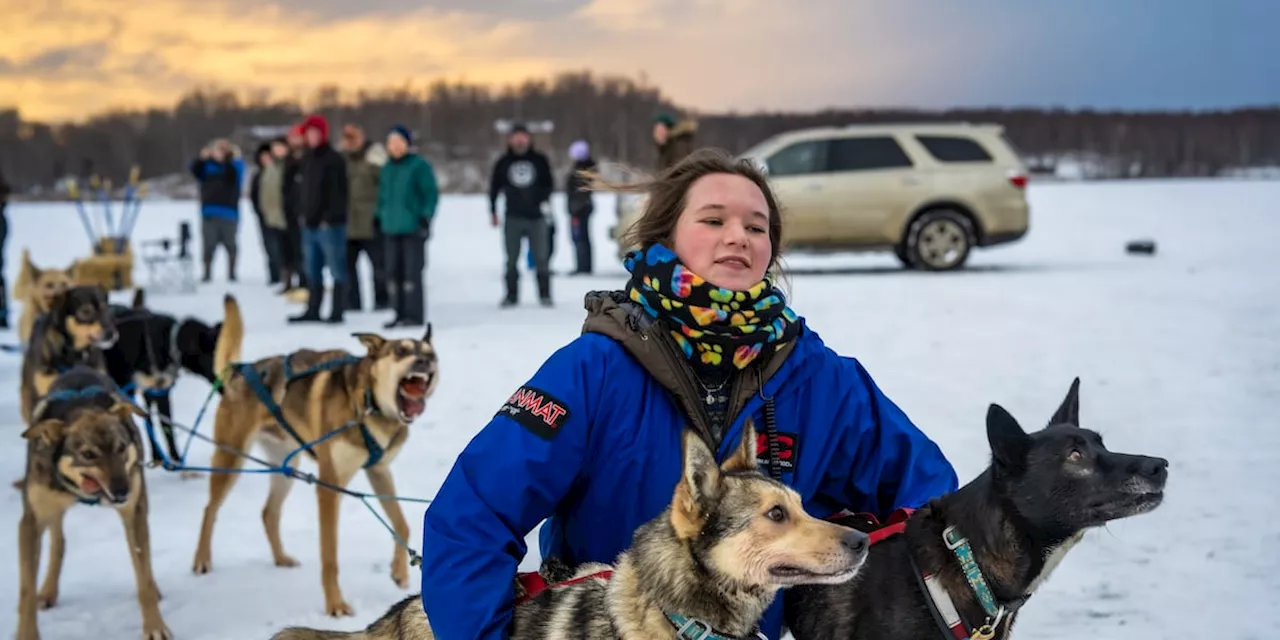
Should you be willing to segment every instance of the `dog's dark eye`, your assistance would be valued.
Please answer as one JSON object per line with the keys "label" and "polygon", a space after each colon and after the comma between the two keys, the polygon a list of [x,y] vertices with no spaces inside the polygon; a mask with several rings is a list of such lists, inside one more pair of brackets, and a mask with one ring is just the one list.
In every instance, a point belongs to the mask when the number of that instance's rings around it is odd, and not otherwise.
{"label": "dog's dark eye", "polygon": [[127,445],[123,442],[117,444],[116,449],[116,454],[120,454],[125,452]]}
{"label": "dog's dark eye", "polygon": [[395,350],[395,354],[397,358],[405,358],[410,355],[409,350],[404,344],[397,345]]}
{"label": "dog's dark eye", "polygon": [[1082,458],[1082,453],[1078,450],[1073,449],[1066,458],[1070,462],[1079,462]]}
{"label": "dog's dark eye", "polygon": [[95,451],[91,450],[83,450],[80,455],[83,460],[89,461],[93,461],[97,459],[98,455]]}
{"label": "dog's dark eye", "polygon": [[765,517],[770,520],[776,522],[784,522],[787,518],[787,512],[782,506],[775,506],[765,513]]}

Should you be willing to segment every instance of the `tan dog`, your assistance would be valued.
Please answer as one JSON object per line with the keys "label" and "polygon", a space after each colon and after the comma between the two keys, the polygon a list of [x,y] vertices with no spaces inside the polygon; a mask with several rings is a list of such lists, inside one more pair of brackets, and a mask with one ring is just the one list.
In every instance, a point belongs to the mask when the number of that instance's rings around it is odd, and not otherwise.
{"label": "tan dog", "polygon": [[20,343],[25,345],[29,342],[35,322],[40,315],[49,311],[56,296],[64,292],[75,283],[77,263],[73,262],[68,269],[47,268],[41,269],[33,264],[28,250],[24,248],[22,256],[21,269],[13,290],[13,298],[23,303],[18,325],[18,335]]}
{"label": "tan dog", "polygon": [[[66,511],[79,503],[108,504],[121,516],[134,568],[145,640],[167,640],[172,637],[161,616],[158,605],[160,595],[152,572],[149,542],[148,501],[142,466],[142,440],[132,416],[143,415],[140,409],[119,397],[109,377],[81,364],[58,377],[34,412],[35,424],[23,433],[28,448],[25,480],[23,484],[23,514],[19,524],[19,567],[18,640],[38,640],[37,609],[47,609],[56,605],[65,546],[63,522]],[[37,594],[36,576],[40,564],[42,534],[47,530],[51,538],[51,554],[44,582]]]}
{"label": "tan dog", "polygon": [[[570,573],[543,571],[554,585],[516,607],[510,633],[511,640],[556,640],[567,638],[594,640],[713,637],[746,638],[757,632],[756,624],[782,587],[806,584],[840,584],[852,579],[863,564],[868,548],[867,534],[814,518],[804,511],[801,498],[794,490],[762,474],[756,465],[755,430],[748,421],[738,450],[720,467],[712,451],[694,430],[684,432],[684,467],[669,509],[636,530],[631,547],[620,555],[610,575],[606,564],[587,564]],[[409,596],[361,632],[347,633],[292,627],[279,632],[272,640],[430,640],[434,638],[419,596]],[[676,636],[680,625],[702,623],[687,635]]]}
{"label": "tan dog", "polygon": [[77,364],[85,364],[105,374],[106,370],[104,350],[112,345],[118,337],[114,319],[109,309],[105,290],[99,286],[73,286],[51,298],[49,312],[40,316],[33,329],[33,334],[23,357],[20,392],[21,412],[24,421],[31,425],[31,411],[40,397],[44,396],[59,373]]}
{"label": "tan dog", "polygon": [[[255,440],[268,452],[267,460],[277,466],[303,442],[310,443],[336,431],[343,431],[310,449],[309,457],[317,461],[319,480],[344,488],[362,466],[376,494],[395,495],[395,487],[389,466],[406,441],[409,424],[421,414],[437,383],[437,362],[429,325],[423,340],[387,340],[375,334],[354,334],[369,351],[361,358],[340,350],[321,351],[301,350],[290,355],[265,358],[223,374],[225,382],[215,419],[214,440],[246,452]],[[329,616],[353,615],[338,585],[337,527],[340,493],[317,486],[321,551],[321,578]],[[210,473],[210,495],[193,564],[195,574],[207,573],[211,567],[211,540],[217,513],[237,477],[234,473]],[[263,521],[276,566],[294,567],[299,563],[284,552],[279,533],[281,506],[295,480],[273,473],[268,498],[263,510]],[[258,396],[246,374],[259,377],[295,434],[288,433]],[[380,501],[398,536],[406,540],[410,530],[397,500]],[[392,579],[404,589],[408,584],[408,553],[397,544],[391,564]],[[221,448],[213,454],[211,467],[238,468],[243,460]],[[230,357],[220,353],[215,355],[215,370],[223,372]],[[230,338],[224,325],[225,349],[238,348],[238,338]],[[377,444],[372,452],[366,438]]]}

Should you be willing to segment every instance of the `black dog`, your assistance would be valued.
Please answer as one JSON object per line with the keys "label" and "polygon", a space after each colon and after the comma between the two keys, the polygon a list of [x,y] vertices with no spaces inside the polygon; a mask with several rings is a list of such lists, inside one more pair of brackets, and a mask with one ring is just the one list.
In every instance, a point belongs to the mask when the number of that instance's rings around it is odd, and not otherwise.
{"label": "black dog", "polygon": [[[222,323],[212,326],[191,318],[179,321],[174,316],[147,309],[143,290],[136,291],[131,308],[112,304],[111,309],[119,331],[119,338],[114,346],[105,353],[108,374],[132,401],[140,394],[145,402],[147,414],[158,417],[170,461],[180,463],[180,452],[176,444],[171,424],[172,412],[169,393],[183,368],[213,383],[215,376],[213,369],[213,353]],[[163,460],[158,442],[151,438],[151,463],[154,467]]]}
{"label": "black dog", "polygon": [[[1078,377],[1047,427],[1029,436],[1003,408],[992,404],[987,415],[987,432],[992,454],[992,465],[972,482],[918,510],[908,521],[904,532],[873,545],[866,566],[856,579],[843,585],[792,588],[785,596],[787,625],[797,640],[828,638],[904,639],[1009,638],[1017,611],[1087,530],[1114,520],[1152,511],[1162,502],[1168,463],[1165,459],[1109,452],[1098,434],[1078,427]],[[973,559],[964,566],[961,557]]]}

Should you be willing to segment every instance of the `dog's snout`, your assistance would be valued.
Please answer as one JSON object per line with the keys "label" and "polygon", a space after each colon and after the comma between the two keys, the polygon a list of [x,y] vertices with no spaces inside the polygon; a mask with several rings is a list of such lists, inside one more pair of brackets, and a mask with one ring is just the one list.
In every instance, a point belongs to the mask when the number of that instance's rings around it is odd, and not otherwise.
{"label": "dog's snout", "polygon": [[862,532],[852,529],[841,536],[841,544],[857,556],[863,554],[869,549],[869,539],[868,535]]}
{"label": "dog's snout", "polygon": [[126,476],[125,478],[113,478],[109,485],[109,491],[112,502],[120,504],[128,501],[131,485],[129,480]]}
{"label": "dog's snout", "polygon": [[1154,457],[1138,457],[1129,465],[1129,471],[1134,474],[1144,477],[1159,483],[1163,483],[1167,477],[1168,462],[1166,459]]}

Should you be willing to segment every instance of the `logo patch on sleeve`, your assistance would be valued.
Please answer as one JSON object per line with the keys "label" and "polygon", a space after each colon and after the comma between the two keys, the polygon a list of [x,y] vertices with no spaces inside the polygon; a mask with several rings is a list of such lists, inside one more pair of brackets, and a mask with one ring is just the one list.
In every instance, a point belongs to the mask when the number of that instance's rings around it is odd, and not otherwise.
{"label": "logo patch on sleeve", "polygon": [[[775,432],[778,445],[778,468],[784,472],[794,472],[796,467],[797,447],[798,438],[796,434],[780,432]],[[761,432],[756,435],[757,444],[756,449],[757,464],[767,470],[769,462],[767,433]]]}
{"label": "logo patch on sleeve", "polygon": [[556,436],[569,418],[569,411],[565,404],[544,391],[533,387],[522,386],[508,399],[498,412],[498,415],[504,415],[514,420],[543,439],[550,440]]}

